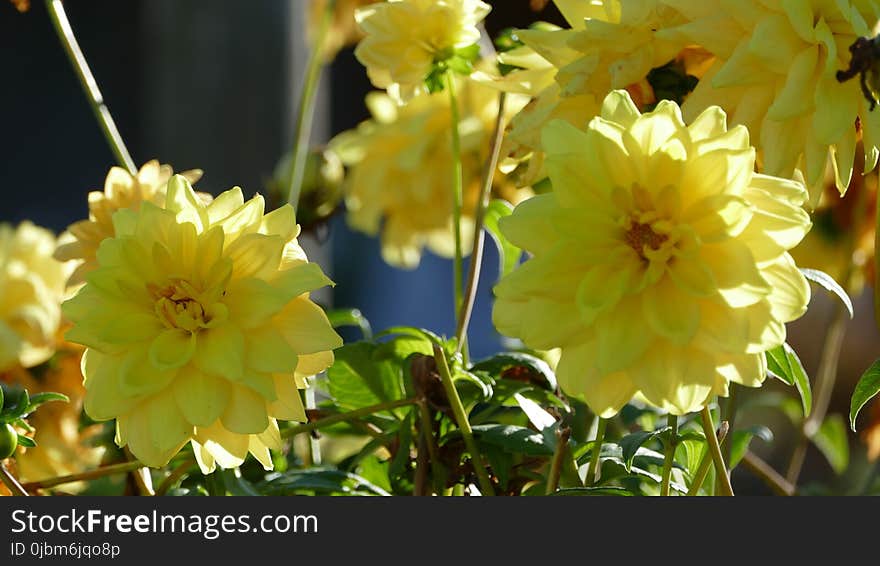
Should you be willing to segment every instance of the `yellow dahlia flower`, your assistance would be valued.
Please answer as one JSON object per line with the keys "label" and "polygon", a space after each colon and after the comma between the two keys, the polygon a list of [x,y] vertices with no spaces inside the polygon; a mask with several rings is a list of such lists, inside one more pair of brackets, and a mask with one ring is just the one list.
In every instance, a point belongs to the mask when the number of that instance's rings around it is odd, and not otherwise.
{"label": "yellow dahlia flower", "polygon": [[[350,169],[344,184],[348,222],[355,229],[370,235],[381,234],[382,258],[393,266],[409,269],[417,268],[424,247],[440,256],[450,258],[454,256],[452,179],[451,122],[449,99],[444,93],[422,94],[400,107],[385,93],[373,92],[366,99],[373,118],[352,131],[341,133],[329,145]],[[469,252],[473,236],[473,217],[497,109],[497,92],[466,78],[459,78],[461,120],[459,129],[462,139],[464,194],[462,226],[464,252]],[[500,174],[496,179],[495,190],[513,202],[530,195],[530,191],[515,191]],[[519,109],[524,100],[513,95],[507,108],[513,113]]]}
{"label": "yellow dahlia flower", "polygon": [[55,351],[56,333],[60,323],[60,307],[69,270],[51,256],[57,244],[55,236],[49,231],[26,221],[14,228],[10,224],[0,223],[0,370],[19,364],[27,368],[45,362]]}
{"label": "yellow dahlia flower", "polygon": [[[699,75],[706,66],[704,61],[710,56],[681,39],[660,37],[657,31],[684,22],[682,16],[658,0],[609,0],[590,2],[555,0],[571,29],[528,29],[515,32],[529,50],[541,58],[526,58],[524,52],[502,55],[502,62],[523,67],[497,83],[498,87],[508,91],[516,90],[516,84],[532,84],[542,87],[539,92],[530,92],[535,98],[512,122],[502,150],[505,160],[502,166],[507,173],[516,170],[517,183],[531,184],[545,176],[541,137],[543,126],[553,119],[562,119],[581,127],[598,113],[601,102],[610,90],[627,88],[640,108],[656,102],[652,89],[646,78],[651,70],[679,58],[686,73]],[[549,67],[553,81],[550,85],[545,83]]]}
{"label": "yellow dahlia flower", "polygon": [[[103,447],[89,445],[90,441],[100,433],[100,424],[82,428],[80,424],[85,392],[80,366],[82,349],[70,346],[61,349],[49,368],[40,377],[25,371],[12,372],[12,381],[26,388],[29,393],[52,392],[62,393],[69,398],[69,402],[56,402],[45,404],[28,418],[28,423],[36,429],[34,437],[38,447],[25,449],[15,456],[20,480],[27,482],[39,481],[47,478],[83,472],[98,466],[105,452]],[[65,485],[64,490],[70,492],[79,491],[85,487],[82,483]]]}
{"label": "yellow dahlia flower", "polygon": [[117,419],[117,444],[129,446],[132,453],[149,466],[162,466],[188,442],[192,442],[199,464],[206,473],[218,465],[224,468],[240,465],[249,451],[269,470],[272,466],[268,448],[281,448],[277,420],[306,420],[297,387],[305,387],[304,379],[325,369],[333,362],[332,350],[342,344],[323,311],[310,300],[308,292],[331,283],[316,264],[308,262],[296,239],[299,231],[290,205],[264,215],[264,199],[259,195],[245,203],[240,188],[229,189],[208,205],[198,197],[186,179],[176,174],[169,182],[164,209],[145,201],[139,210],[120,210],[112,216],[116,236],[103,241],[97,253],[97,267],[74,297],[64,303],[64,314],[74,323],[66,338],[87,347],[82,364],[86,390],[85,411],[96,420]]}
{"label": "yellow dahlia flower", "polygon": [[721,0],[663,0],[676,9],[689,21],[677,28],[659,33],[665,37],[677,37],[699,43],[720,59],[700,82],[683,107],[685,118],[694,117],[710,105],[719,105],[727,111],[733,123],[747,125],[760,152],[763,172],[790,178],[796,168],[803,172],[815,204],[819,199],[829,152],[834,164],[837,188],[843,195],[851,180],[859,120],[865,143],[866,171],[875,168],[880,152],[880,113],[869,111],[857,80],[840,83],[836,78],[837,71],[848,69],[850,58],[849,47],[858,36],[873,36],[871,29],[880,17],[880,4],[869,0],[838,2],[811,0],[788,2],[748,0],[732,3]]}
{"label": "yellow dahlia flower", "polygon": [[407,101],[417,94],[425,91],[425,82],[436,63],[454,56],[454,51],[477,43],[481,36],[477,26],[492,8],[481,0],[390,0],[360,9],[356,12],[356,20],[366,35],[355,50],[355,55],[365,67],[374,86],[387,90],[398,101]]}
{"label": "yellow dahlia flower", "polygon": [[638,393],[652,404],[677,415],[702,408],[713,394],[726,395],[729,381],[758,387],[766,374],[763,352],[785,341],[785,323],[800,316],[806,309],[811,289],[786,251],[798,243],[811,225],[801,206],[807,196],[800,183],[753,173],[755,155],[744,126],[727,130],[724,112],[713,106],[686,127],[677,104],[663,100],[652,113],[640,114],[626,91],[614,91],[605,98],[600,116],[591,121],[585,131],[563,121],[552,122],[545,128],[543,140],[553,192],[524,201],[500,226],[510,240],[534,256],[497,284],[493,321],[501,333],[521,338],[530,348],[562,348],[557,373],[562,387],[571,395],[583,396],[597,414],[610,417]]}
{"label": "yellow dahlia flower", "polygon": [[[164,202],[166,185],[174,172],[171,167],[152,160],[144,165],[134,177],[121,167],[112,167],[107,175],[103,191],[93,191],[88,194],[89,210],[89,218],[75,223],[68,227],[69,234],[65,234],[55,254],[56,259],[63,261],[75,260],[79,262],[67,285],[81,284],[85,279],[85,275],[96,267],[96,253],[101,242],[106,238],[115,236],[112,216],[115,211],[122,209],[138,210],[143,202],[150,202],[160,205]],[[195,183],[201,176],[201,170],[192,170],[182,173],[191,183]],[[201,198],[210,200],[210,195],[200,194]]]}

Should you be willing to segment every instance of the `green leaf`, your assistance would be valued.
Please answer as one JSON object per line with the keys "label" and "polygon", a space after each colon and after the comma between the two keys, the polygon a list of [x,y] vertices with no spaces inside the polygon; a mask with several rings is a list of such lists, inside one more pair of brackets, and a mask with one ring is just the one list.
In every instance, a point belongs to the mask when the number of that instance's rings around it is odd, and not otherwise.
{"label": "green leaf", "polygon": [[840,475],[847,469],[849,461],[849,447],[845,423],[842,415],[834,414],[828,416],[811,438],[816,447],[820,450],[836,473]]}
{"label": "green leaf", "polygon": [[258,485],[259,492],[265,495],[292,495],[300,493],[309,493],[329,495],[377,495],[386,496],[390,495],[387,491],[357,475],[330,468],[312,468],[304,470],[293,470],[280,474],[271,474],[266,481]]}
{"label": "green leaf", "polygon": [[849,416],[850,425],[853,431],[857,430],[855,425],[858,414],[865,404],[880,392],[880,359],[878,359],[866,370],[859,380],[852,395]]}
{"label": "green leaf", "polygon": [[405,393],[402,381],[402,371],[398,364],[388,361],[377,361],[374,356],[377,346],[366,341],[345,345],[335,351],[335,362],[328,370],[327,374],[330,394],[341,408],[350,410],[365,407],[383,402],[402,399]]}
{"label": "green leaf", "polygon": [[12,422],[26,415],[30,402],[29,396],[27,390],[23,389],[12,389],[6,391],[5,405],[0,416],[0,423],[7,423]]}
{"label": "green leaf", "polygon": [[530,354],[515,352],[510,352],[496,355],[476,363],[471,367],[471,371],[485,371],[497,379],[508,380],[514,380],[537,384],[554,391],[557,387],[557,382],[555,374],[547,362]]}
{"label": "green leaf", "polygon": [[21,434],[18,434],[18,444],[25,447],[29,448],[33,448],[37,446],[37,443],[31,438]]}
{"label": "green leaf", "polygon": [[608,486],[586,487],[568,488],[560,489],[552,493],[551,496],[631,496],[635,495],[625,488]]}
{"label": "green leaf", "polygon": [[359,476],[370,482],[374,485],[388,492],[392,490],[389,477],[389,461],[380,461],[378,457],[372,453],[361,460],[358,470]]}
{"label": "green leaf", "polygon": [[732,442],[731,448],[729,468],[732,470],[739,464],[747,451],[753,438],[757,437],[766,442],[772,442],[774,436],[768,427],[757,425],[744,430],[738,430],[733,433],[730,441]]}
{"label": "green leaf", "polygon": [[810,414],[812,403],[812,393],[809,379],[798,356],[788,344],[784,344],[766,352],[767,367],[771,375],[796,388],[800,396],[805,416]]}
{"label": "green leaf", "polygon": [[534,456],[548,456],[553,454],[554,447],[547,444],[544,437],[539,433],[525,427],[510,425],[500,425],[490,424],[473,426],[473,432],[481,442],[499,447],[512,454],[522,454]]}
{"label": "green leaf", "polygon": [[529,399],[518,393],[513,395],[517,403],[529,419],[529,422],[533,425],[540,431],[551,427],[556,423],[556,419],[533,400]]}
{"label": "green leaf", "polygon": [[500,262],[499,278],[509,274],[518,264],[523,251],[508,241],[499,228],[499,222],[501,218],[508,216],[512,213],[513,207],[507,202],[502,200],[496,199],[490,202],[486,208],[484,220],[484,226],[495,242],[498,250]]}
{"label": "green leaf", "polygon": [[4,406],[4,397],[5,399],[4,391],[2,386],[0,386],[0,410],[1,412]]}
{"label": "green leaf", "polygon": [[668,426],[657,430],[651,431],[640,431],[629,434],[623,437],[619,442],[622,452],[622,460],[626,468],[627,472],[631,471],[633,461],[640,447],[647,442],[671,430]]}
{"label": "green leaf", "polygon": [[369,322],[359,309],[353,308],[351,309],[335,309],[326,312],[327,316],[333,328],[338,328],[346,326],[355,326],[359,328],[364,340],[372,340],[372,330]]}
{"label": "green leaf", "polygon": [[46,392],[42,393],[38,393],[30,397],[28,407],[26,413],[29,414],[35,410],[41,405],[47,402],[55,401],[68,402],[70,401],[67,395],[55,392]]}
{"label": "green leaf", "polygon": [[853,304],[848,294],[831,276],[824,272],[819,270],[806,268],[800,268],[801,273],[809,280],[821,286],[831,293],[837,296],[846,308],[852,320],[854,313]]}

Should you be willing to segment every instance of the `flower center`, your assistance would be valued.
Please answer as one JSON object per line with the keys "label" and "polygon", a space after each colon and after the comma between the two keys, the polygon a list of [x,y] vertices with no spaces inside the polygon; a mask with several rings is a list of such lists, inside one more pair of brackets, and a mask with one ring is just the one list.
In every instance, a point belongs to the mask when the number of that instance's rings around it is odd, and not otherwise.
{"label": "flower center", "polygon": [[170,284],[163,287],[153,284],[148,284],[148,289],[155,300],[154,306],[155,312],[159,319],[167,328],[176,328],[193,332],[210,326],[214,316],[210,309],[205,306],[200,298],[200,294],[188,281],[181,279],[173,279]]}
{"label": "flower center", "polygon": [[648,259],[646,256],[646,248],[656,251],[668,240],[667,234],[659,234],[655,232],[651,224],[643,223],[632,221],[624,236],[625,242],[644,259]]}

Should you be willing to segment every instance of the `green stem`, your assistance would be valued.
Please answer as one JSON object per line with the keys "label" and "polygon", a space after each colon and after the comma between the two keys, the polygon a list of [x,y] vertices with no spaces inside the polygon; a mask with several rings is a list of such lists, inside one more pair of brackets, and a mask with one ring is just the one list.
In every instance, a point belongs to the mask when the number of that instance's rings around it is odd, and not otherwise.
{"label": "green stem", "polygon": [[750,451],[746,451],[742,461],[743,465],[751,471],[767,485],[773,490],[775,494],[785,496],[791,496],[795,495],[796,489],[794,485],[789,482],[783,477],[765,461]]}
{"label": "green stem", "polygon": [[118,164],[125,169],[132,175],[137,175],[137,169],[125,145],[113,119],[105,103],[101,92],[73,32],[65,11],[62,0],[46,0],[47,9],[54,28],[76,73],[106,140],[114,154]]}
{"label": "green stem", "polygon": [[796,485],[802,469],[810,439],[815,433],[824,421],[834,388],[837,376],[837,370],[845,335],[848,313],[843,305],[839,304],[836,308],[827,330],[820,360],[816,375],[813,406],[810,415],[805,420],[800,432],[799,439],[792,454],[786,474],[786,481]]}
{"label": "green stem", "polygon": [[9,490],[14,496],[29,496],[27,490],[11,475],[2,462],[0,462],[0,480]]}
{"label": "green stem", "polygon": [[446,360],[445,354],[440,346],[434,343],[434,357],[443,385],[457,424],[461,432],[467,450],[469,454],[483,495],[490,496],[494,495],[494,490],[485,467],[478,447],[473,436],[472,429],[460,397],[455,387],[449,367]]}
{"label": "green stem", "polygon": [[438,494],[442,493],[442,487],[439,483],[442,477],[440,465],[439,452],[434,439],[432,417],[427,404],[424,399],[420,399],[418,403],[420,422],[420,426],[426,447],[428,451],[428,455],[434,488]]}
{"label": "green stem", "polygon": [[[686,496],[696,496],[704,482],[712,463],[708,448],[703,455]],[[724,422],[723,423],[718,432],[718,440],[719,444],[723,442],[729,429]]]}
{"label": "green stem", "polygon": [[311,422],[298,425],[281,431],[282,438],[289,438],[299,434],[305,433],[340,422],[355,420],[371,415],[375,413],[409,405],[413,405],[417,403],[417,399],[405,399],[385,402],[343,413],[333,415]]}
{"label": "green stem", "polygon": [[585,482],[587,486],[593,485],[597,480],[601,472],[600,461],[600,455],[606,432],[608,422],[607,419],[599,418],[596,436],[593,445],[593,450],[587,472]]}
{"label": "green stem", "polygon": [[298,213],[298,204],[302,189],[309,150],[309,142],[315,110],[316,95],[324,63],[323,46],[333,18],[335,1],[327,1],[320,27],[312,45],[305,73],[305,81],[299,103],[298,114],[295,129],[293,155],[291,166],[291,174],[289,183],[288,201]]}
{"label": "green stem", "polygon": [[671,428],[666,446],[666,452],[662,474],[661,487],[661,496],[670,496],[671,476],[674,461],[674,457],[677,446],[678,432],[678,416],[670,414],[667,418],[668,424]]}
{"label": "green stem", "polygon": [[711,414],[708,407],[704,407],[701,412],[702,427],[707,441],[710,454],[715,468],[717,480],[721,483],[721,495],[728,496],[733,496],[734,494],[721,450],[718,438],[715,433],[715,430]]}
{"label": "green stem", "polygon": [[567,451],[567,447],[571,432],[570,427],[557,428],[556,435],[557,442],[548,476],[545,492],[546,495],[550,495],[557,491],[561,475],[563,459]]}
{"label": "green stem", "polygon": [[[308,447],[309,465],[312,466],[320,465],[322,462],[322,455],[320,441],[317,437],[310,435],[308,438]],[[317,403],[314,389],[311,383],[310,386],[304,390],[304,405],[307,411],[314,410],[317,408]]]}
{"label": "green stem", "polygon": [[[463,169],[459,126],[460,118],[455,86],[454,74],[450,71],[446,73],[450,104],[453,171],[453,229],[455,250],[453,267],[454,287],[454,311],[457,319],[462,305],[462,267],[463,261],[461,225],[461,221],[463,202]],[[461,321],[456,320],[458,327]]]}
{"label": "green stem", "polygon": [[461,305],[458,316],[456,336],[458,340],[458,351],[461,352],[466,340],[468,325],[472,314],[479,282],[485,238],[483,231],[485,212],[489,202],[495,172],[497,168],[504,131],[504,111],[506,100],[506,93],[499,94],[498,112],[494,126],[489,158],[484,171],[481,192],[475,217],[474,238],[469,267],[469,272],[464,294],[464,301]]}
{"label": "green stem", "polygon": [[101,467],[91,470],[85,472],[55,477],[33,482],[25,483],[24,487],[31,490],[51,488],[60,485],[82,481],[88,481],[115,474],[129,473],[144,467],[144,464],[138,461],[130,461]]}

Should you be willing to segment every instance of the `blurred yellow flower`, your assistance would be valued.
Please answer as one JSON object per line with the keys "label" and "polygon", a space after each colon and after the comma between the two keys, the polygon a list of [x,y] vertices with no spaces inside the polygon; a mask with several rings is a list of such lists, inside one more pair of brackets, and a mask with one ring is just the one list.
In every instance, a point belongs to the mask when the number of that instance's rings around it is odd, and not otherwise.
{"label": "blurred yellow flower", "polygon": [[[37,430],[33,436],[38,446],[21,451],[15,456],[19,477],[23,482],[32,482],[58,476],[79,473],[98,466],[105,452],[104,447],[92,446],[88,443],[100,433],[100,424],[81,428],[80,423],[85,391],[80,366],[82,349],[69,345],[60,349],[55,359],[42,376],[36,376],[30,371],[12,371],[12,381],[26,388],[30,394],[45,392],[55,392],[65,394],[70,402],[53,402],[43,405],[28,418],[28,423]],[[86,486],[81,483],[64,485],[65,492],[78,492]]]}
{"label": "blurred yellow flower", "polygon": [[405,102],[425,90],[425,82],[436,64],[452,57],[455,50],[478,43],[481,34],[477,26],[492,8],[481,0],[390,0],[359,9],[356,13],[356,21],[366,35],[355,50],[356,57],[366,68],[371,81],[376,88],[386,89],[394,99]]}
{"label": "blurred yellow flower", "polygon": [[[349,225],[369,235],[381,234],[382,257],[388,264],[407,269],[417,268],[424,247],[441,256],[449,258],[454,256],[452,179],[451,120],[448,97],[444,93],[422,94],[400,108],[386,93],[373,92],[366,99],[373,118],[363,123],[355,130],[344,132],[331,141],[330,146],[350,169],[344,184]],[[482,172],[489,150],[490,140],[497,111],[497,91],[465,78],[459,78],[461,118],[459,130],[462,138],[464,197],[462,225],[464,251],[469,252],[473,234],[473,218]],[[502,175],[496,175],[495,193],[514,202],[531,195],[531,191],[515,191]],[[522,97],[513,96],[506,108],[513,114],[525,102]]]}
{"label": "blurred yellow flower", "polygon": [[858,36],[873,36],[872,28],[880,17],[880,4],[868,1],[835,2],[815,0],[792,2],[769,2],[762,0],[745,0],[733,3],[722,0],[663,0],[675,8],[689,21],[681,26],[659,32],[664,37],[692,41],[703,46],[719,58],[682,107],[686,119],[693,117],[710,105],[719,105],[727,111],[733,123],[747,126],[758,149],[763,172],[790,178],[798,168],[803,174],[814,206],[821,196],[828,153],[834,162],[836,186],[842,195],[851,181],[859,120],[864,136],[867,171],[874,169],[880,153],[880,113],[869,111],[857,80],[840,83],[834,75],[849,66],[849,47]]}
{"label": "blurred yellow flower", "polygon": [[806,309],[811,290],[788,253],[810,228],[809,217],[801,207],[807,195],[800,183],[753,173],[755,155],[744,126],[727,130],[724,112],[713,106],[686,127],[676,103],[662,100],[653,112],[641,114],[626,91],[614,91],[606,97],[600,115],[584,131],[560,120],[546,126],[543,139],[553,192],[524,201],[500,226],[509,239],[533,256],[497,285],[493,320],[501,333],[521,338],[530,348],[562,348],[557,374],[565,392],[583,397],[600,416],[610,417],[637,394],[656,406],[677,415],[703,408],[712,395],[727,395],[729,381],[758,387],[766,375],[763,352],[785,341],[785,323],[800,316]]}
{"label": "blurred yellow flower", "polygon": [[117,442],[149,466],[162,466],[189,441],[203,471],[238,466],[250,451],[267,469],[273,468],[268,448],[281,448],[277,420],[306,420],[297,387],[306,387],[305,378],[326,369],[333,361],[332,350],[342,344],[323,311],[309,299],[308,292],[331,283],[316,264],[308,262],[296,239],[299,231],[290,205],[264,215],[264,199],[259,195],[245,203],[240,188],[229,189],[208,205],[199,198],[185,178],[176,174],[169,182],[164,209],[145,201],[138,210],[122,209],[113,214],[115,237],[104,240],[96,255],[98,265],[75,296],[63,304],[64,314],[74,323],[66,338],[87,347],[82,364],[86,390],[85,411],[95,420],[117,419]]}
{"label": "blurred yellow flower", "polygon": [[[61,261],[77,261],[78,265],[70,277],[67,285],[76,285],[85,281],[86,274],[97,267],[96,253],[101,242],[106,238],[115,236],[112,216],[115,211],[122,209],[138,210],[143,202],[151,202],[160,206],[164,201],[166,185],[174,172],[171,167],[152,160],[142,166],[137,175],[133,176],[121,167],[112,167],[106,177],[104,191],[93,191],[88,194],[89,210],[89,218],[75,223],[68,227],[68,232],[60,237],[60,244],[55,253],[55,258]],[[201,170],[192,170],[182,173],[191,183],[195,183],[202,175]],[[211,196],[200,193],[203,199],[209,200]]]}
{"label": "blurred yellow flower", "polygon": [[26,221],[14,228],[10,224],[0,223],[0,371],[19,364],[25,367],[31,367],[47,360],[54,353],[56,344],[56,332],[60,323],[60,307],[69,270],[65,265],[53,259],[52,255],[57,244],[55,236],[49,231]]}
{"label": "blurred yellow flower", "polygon": [[516,35],[526,46],[501,55],[501,62],[523,68],[494,83],[497,87],[510,92],[526,92],[535,98],[511,123],[502,152],[505,157],[502,168],[512,174],[518,184],[532,184],[546,176],[541,141],[542,126],[555,119],[562,119],[581,127],[597,114],[602,100],[611,89],[627,89],[639,107],[644,108],[656,102],[653,90],[647,79],[649,71],[679,59],[684,73],[699,76],[707,67],[705,61],[711,56],[685,41],[661,38],[657,31],[684,22],[683,18],[660,0],[579,2],[575,0],[556,0],[555,3],[572,29],[556,29],[552,26],[517,31]]}
{"label": "blurred yellow flower", "polygon": [[[336,0],[333,9],[333,18],[322,48],[326,61],[332,61],[341,49],[356,43],[363,38],[363,32],[359,29],[355,19],[355,11],[360,8],[383,0]],[[311,0],[309,8],[307,32],[310,44],[314,42],[314,34],[321,26],[328,0]]]}
{"label": "blurred yellow flower", "polygon": [[27,12],[30,8],[30,0],[10,0],[17,10],[22,13]]}

